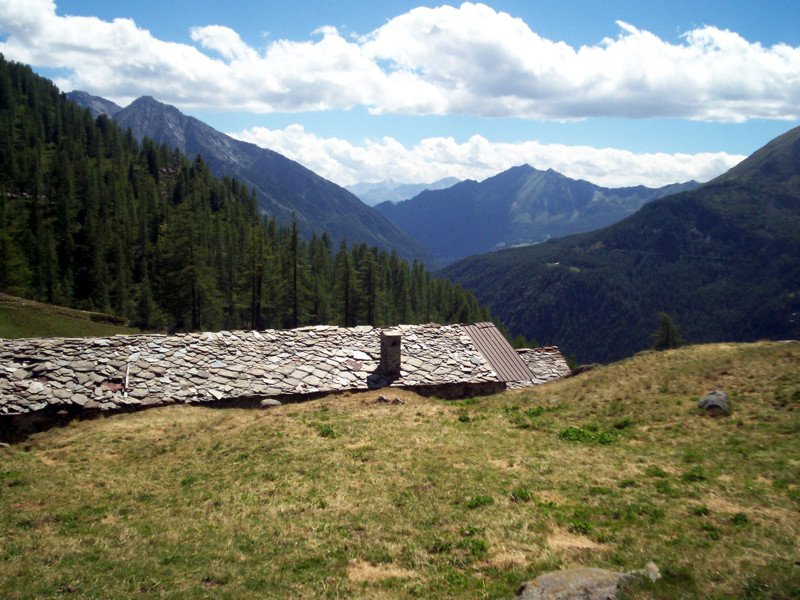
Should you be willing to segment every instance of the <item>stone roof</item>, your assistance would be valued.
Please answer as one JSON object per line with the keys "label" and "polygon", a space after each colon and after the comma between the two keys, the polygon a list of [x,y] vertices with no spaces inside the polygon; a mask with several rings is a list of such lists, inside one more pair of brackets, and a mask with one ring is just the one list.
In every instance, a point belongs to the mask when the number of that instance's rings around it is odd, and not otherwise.
{"label": "stone roof", "polygon": [[514,382],[508,387],[526,387],[533,385],[541,384],[551,380],[566,377],[570,375],[571,371],[565,359],[557,347],[541,347],[530,349],[528,348],[516,350],[518,354],[527,365],[533,376],[529,382]]}
{"label": "stone roof", "polygon": [[[0,340],[0,417],[67,408],[72,412],[87,409],[114,410],[181,402],[187,403],[291,396],[375,388],[387,386],[419,388],[463,384],[507,383],[502,381],[467,333],[464,325],[402,325],[392,328],[401,333],[402,366],[400,376],[391,380],[379,370],[381,329],[368,326],[349,328],[321,326],[279,331],[229,331],[167,335],[121,335],[103,338],[53,338]],[[531,367],[531,380],[511,382],[510,387],[522,387],[566,375],[569,371],[557,348],[522,357]]]}

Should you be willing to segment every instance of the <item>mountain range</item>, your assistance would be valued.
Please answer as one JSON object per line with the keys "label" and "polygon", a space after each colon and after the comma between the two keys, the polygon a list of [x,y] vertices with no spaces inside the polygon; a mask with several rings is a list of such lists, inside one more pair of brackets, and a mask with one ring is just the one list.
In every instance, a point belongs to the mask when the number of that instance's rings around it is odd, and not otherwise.
{"label": "mountain range", "polygon": [[158,143],[179,151],[191,158],[200,155],[214,175],[235,178],[256,190],[260,209],[282,224],[288,224],[295,218],[302,236],[309,238],[314,233],[328,232],[335,244],[345,239],[349,243],[362,243],[395,252],[403,259],[418,260],[427,265],[433,264],[432,255],[418,242],[403,232],[382,215],[359,200],[355,195],[280,154],[231,137],[214,129],[196,118],[184,115],[175,107],[161,103],[151,97],[140,97],[124,109],[107,100],[82,92],[70,92],[67,97],[81,106],[89,108],[95,116],[106,114],[124,128],[130,128],[139,141],[146,136]]}
{"label": "mountain range", "polygon": [[651,334],[657,327],[659,310],[670,314],[688,343],[800,338],[800,127],[777,138],[725,174],[693,190],[652,201],[631,216],[605,229],[553,240],[533,246],[470,257],[439,272],[474,293],[515,334],[556,346],[584,361],[611,361],[650,347]]}
{"label": "mountain range", "polygon": [[538,170],[526,164],[513,168],[480,182],[466,180],[446,189],[425,191],[410,199],[399,203],[383,202],[375,208],[432,252],[439,264],[445,265],[465,257],[505,248],[534,244],[553,238],[602,228],[629,216],[648,202],[675,193],[692,189],[700,185],[693,181],[655,189],[642,186],[621,188],[604,188],[583,180],[571,179],[551,169],[544,171]]}
{"label": "mountain range", "polygon": [[361,182],[344,188],[354,194],[365,203],[372,206],[385,202],[397,203],[411,198],[426,190],[436,190],[448,188],[460,182],[459,178],[448,177],[429,183],[402,183],[392,180],[376,182]]}
{"label": "mountain range", "polygon": [[396,250],[401,257],[452,264],[439,273],[474,293],[511,332],[561,349],[583,361],[612,361],[649,347],[661,311],[670,314],[688,343],[800,338],[800,128],[787,132],[720,177],[700,186],[695,181],[656,189],[642,187],[611,189],[522,165],[480,182],[464,181],[446,189],[425,191],[396,205],[385,201],[373,210],[347,191],[278,154],[234,139],[151,98],[141,98],[123,109],[104,100],[85,96],[77,101],[144,136],[204,159],[213,172],[237,178],[256,188],[262,209],[286,222],[294,214],[303,232],[329,230],[335,238],[360,241]]}

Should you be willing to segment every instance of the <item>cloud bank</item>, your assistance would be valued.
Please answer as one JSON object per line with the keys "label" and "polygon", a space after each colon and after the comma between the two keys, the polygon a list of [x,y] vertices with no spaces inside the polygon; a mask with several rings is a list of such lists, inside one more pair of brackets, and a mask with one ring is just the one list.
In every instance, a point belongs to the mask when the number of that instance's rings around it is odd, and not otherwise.
{"label": "cloud bank", "polygon": [[147,93],[184,109],[238,110],[261,113],[350,109],[361,104],[377,115],[387,113],[518,117],[543,120],[565,120],[604,117],[642,118],[657,117],[734,122],[755,118],[800,119],[800,48],[778,43],[770,48],[747,40],[736,33],[707,26],[687,32],[676,45],[621,21],[616,35],[591,46],[575,47],[539,36],[523,21],[482,4],[464,3],[459,7],[417,8],[393,18],[383,26],[356,39],[345,38],[333,27],[322,28],[308,41],[277,40],[260,50],[247,45],[235,30],[214,24],[191,29],[192,45],[159,40],[127,18],[104,21],[97,18],[58,15],[54,0],[0,0],[0,50],[7,58],[42,67],[66,69],[69,74],[55,82],[63,89],[84,89],[124,104]]}
{"label": "cloud bank", "polygon": [[269,148],[297,161],[324,177],[344,186],[363,181],[393,180],[407,182],[431,182],[448,176],[481,180],[524,162],[542,170],[551,168],[572,178],[585,179],[600,186],[613,187],[643,185],[654,187],[691,180],[706,181],[724,172],[746,157],[722,153],[675,154],[654,153],[638,154],[619,149],[543,144],[534,141],[519,143],[495,143],[475,134],[466,143],[458,143],[452,138],[426,138],[409,149],[390,136],[356,145],[338,138],[322,138],[306,132],[301,125],[293,125],[284,129],[274,130],[258,127],[232,134],[236,138]]}

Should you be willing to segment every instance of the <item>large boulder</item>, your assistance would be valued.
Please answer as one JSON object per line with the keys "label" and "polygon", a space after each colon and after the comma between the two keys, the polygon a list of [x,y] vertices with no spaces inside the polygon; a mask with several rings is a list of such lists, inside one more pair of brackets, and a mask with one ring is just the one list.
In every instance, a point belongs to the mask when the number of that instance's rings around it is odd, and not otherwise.
{"label": "large boulder", "polygon": [[700,400],[698,405],[700,409],[705,409],[710,414],[715,416],[719,414],[730,415],[730,407],[727,395],[724,391],[719,390],[715,390],[710,392]]}
{"label": "large boulder", "polygon": [[652,562],[644,569],[627,573],[594,568],[580,568],[546,573],[541,575],[532,581],[523,583],[516,591],[516,600],[614,600],[618,589],[624,583],[633,579],[646,578],[654,581],[660,578],[659,568]]}

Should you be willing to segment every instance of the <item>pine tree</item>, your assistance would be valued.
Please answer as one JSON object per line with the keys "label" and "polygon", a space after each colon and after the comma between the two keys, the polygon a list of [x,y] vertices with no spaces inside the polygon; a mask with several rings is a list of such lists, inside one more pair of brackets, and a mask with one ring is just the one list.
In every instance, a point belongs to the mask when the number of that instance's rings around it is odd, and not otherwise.
{"label": "pine tree", "polygon": [[678,348],[686,343],[679,334],[678,328],[673,322],[671,317],[667,313],[659,312],[658,315],[660,322],[658,329],[652,336],[653,340],[652,348],[659,351],[669,349]]}
{"label": "pine tree", "polygon": [[348,250],[346,240],[342,240],[335,259],[335,278],[334,289],[336,290],[335,297],[338,305],[339,323],[347,328],[357,324],[356,305],[356,273],[351,254]]}

